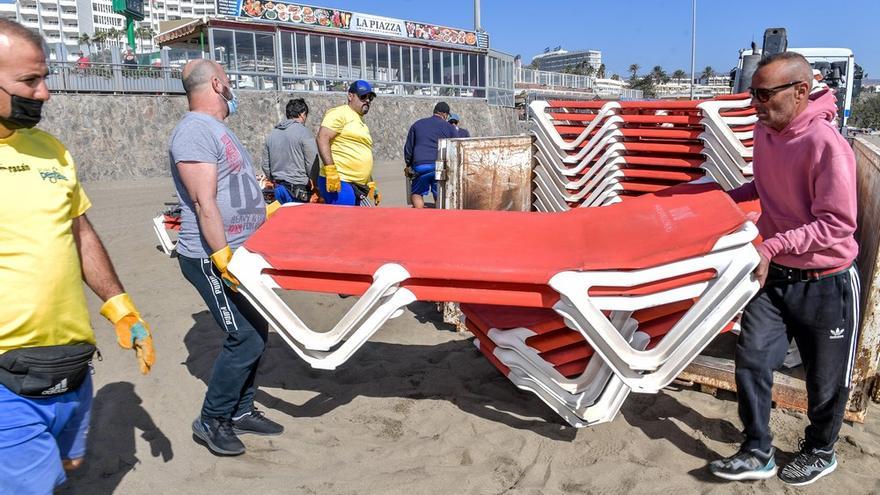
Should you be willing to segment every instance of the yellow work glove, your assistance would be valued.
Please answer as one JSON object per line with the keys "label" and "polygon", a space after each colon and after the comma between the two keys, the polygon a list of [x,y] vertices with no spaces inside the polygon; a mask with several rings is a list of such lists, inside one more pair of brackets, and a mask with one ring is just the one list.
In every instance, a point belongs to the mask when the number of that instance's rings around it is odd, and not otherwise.
{"label": "yellow work glove", "polygon": [[336,166],[331,164],[323,167],[324,174],[326,179],[326,188],[328,192],[339,192],[341,188],[341,180],[338,173]]}
{"label": "yellow work glove", "polygon": [[276,200],[266,205],[266,215],[267,219],[271,217],[281,206],[280,202]]}
{"label": "yellow work glove", "polygon": [[368,198],[372,199],[377,207],[381,201],[381,195],[377,189],[375,181],[371,181],[367,183],[368,188],[369,186]]}
{"label": "yellow work glove", "polygon": [[130,297],[127,293],[121,293],[107,300],[100,309],[100,314],[106,318],[114,325],[118,344],[125,349],[134,349],[138,360],[140,370],[142,374],[148,374],[155,361],[155,353],[152,338],[149,327],[146,322],[142,320]]}
{"label": "yellow work glove", "polygon": [[212,253],[210,257],[214,265],[220,272],[222,281],[231,289],[237,293],[240,283],[233,275],[228,272],[228,265],[232,257],[232,252],[231,247],[228,245],[221,249],[213,253]]}

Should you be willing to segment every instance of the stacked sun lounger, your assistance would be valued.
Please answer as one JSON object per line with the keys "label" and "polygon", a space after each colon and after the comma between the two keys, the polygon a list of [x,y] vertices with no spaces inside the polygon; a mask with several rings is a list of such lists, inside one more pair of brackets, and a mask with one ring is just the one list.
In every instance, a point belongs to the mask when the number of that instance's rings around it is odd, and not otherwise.
{"label": "stacked sun lounger", "polygon": [[531,129],[535,139],[534,208],[539,211],[561,211],[576,207],[603,206],[616,203],[631,197],[660,191],[674,185],[707,177],[729,190],[750,180],[753,132],[756,116],[747,93],[695,101],[536,101],[531,104]]}
{"label": "stacked sun lounger", "polygon": [[[631,390],[594,351],[581,333],[566,326],[561,316],[553,310],[465,304],[461,306],[467,327],[475,336],[474,343],[493,365],[518,387],[534,393],[571,425],[581,427],[613,420]],[[641,351],[654,348],[695,302],[686,300],[635,312],[622,320],[621,334],[635,350]]]}
{"label": "stacked sun lounger", "polygon": [[[751,243],[758,231],[726,194],[715,184],[675,186],[661,194],[648,194],[604,208],[581,208],[555,213],[460,210],[369,209],[307,204],[282,208],[235,253],[228,268],[242,284],[240,290],[302,359],[315,368],[333,369],[344,363],[389,319],[400,314],[406,305],[417,300],[461,302],[481,350],[519,386],[531,390],[573,425],[582,426],[612,419],[630,391],[653,393],[667,385],[723,329],[759,288],[750,276],[759,259]],[[330,331],[315,331],[306,326],[279,294],[285,291],[312,291],[360,296],[352,307]],[[408,226],[417,223],[445,242],[426,245],[413,237]]]}

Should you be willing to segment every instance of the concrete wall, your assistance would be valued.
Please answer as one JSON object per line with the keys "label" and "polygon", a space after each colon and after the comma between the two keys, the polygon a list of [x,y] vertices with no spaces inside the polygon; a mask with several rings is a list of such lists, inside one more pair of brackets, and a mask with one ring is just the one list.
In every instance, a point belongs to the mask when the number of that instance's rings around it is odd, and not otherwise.
{"label": "concrete wall", "polygon": [[[44,109],[44,119],[40,127],[58,137],[70,150],[79,168],[81,180],[117,179],[169,175],[167,142],[171,132],[186,108],[185,96],[96,95],[54,94]],[[239,112],[226,122],[251,153],[257,167],[265,136],[282,117],[286,103],[291,97],[304,97],[310,107],[308,127],[316,131],[325,110],[345,102],[346,95],[342,93],[293,93],[240,91]],[[430,114],[434,104],[441,99],[407,97],[378,97],[366,118],[374,141],[374,160],[402,160],[402,151],[408,129],[412,122]],[[519,133],[514,109],[489,106],[485,101],[466,98],[445,98],[454,112],[461,115],[463,127],[469,128],[472,136],[491,136],[510,135]]]}

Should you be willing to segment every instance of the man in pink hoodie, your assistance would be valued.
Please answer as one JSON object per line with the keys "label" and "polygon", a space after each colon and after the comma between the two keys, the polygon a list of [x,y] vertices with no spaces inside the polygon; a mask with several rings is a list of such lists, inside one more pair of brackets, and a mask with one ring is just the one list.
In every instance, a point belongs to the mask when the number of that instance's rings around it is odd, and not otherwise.
{"label": "man in pink hoodie", "polygon": [[795,457],[777,473],[786,484],[807,485],[835,470],[837,463],[834,451],[849,394],[850,380],[857,340],[859,280],[853,263],[859,249],[853,236],[856,229],[856,178],[854,153],[831,122],[837,114],[835,95],[829,90],[811,94],[812,70],[804,57],[791,51],[762,59],[751,83],[752,104],[759,116],[754,135],[754,181],[730,192],[734,200],[759,199],[763,211],[757,223],[763,242],[758,248],[761,260],[753,274],[763,287],[745,309],[736,350],[736,378],[740,417],[743,423],[745,440],[736,455],[710,463],[710,471],[721,478],[733,480],[764,479],[777,474],[770,424],[772,373],[782,365],[791,338],[795,338],[803,360],[807,387],[809,425]]}

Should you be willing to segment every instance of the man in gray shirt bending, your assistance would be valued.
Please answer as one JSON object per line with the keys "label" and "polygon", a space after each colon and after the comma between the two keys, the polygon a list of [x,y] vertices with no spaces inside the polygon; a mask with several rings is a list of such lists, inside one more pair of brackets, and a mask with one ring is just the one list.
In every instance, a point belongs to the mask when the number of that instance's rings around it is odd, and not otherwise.
{"label": "man in gray shirt bending", "polygon": [[275,185],[275,199],[282,203],[297,202],[308,203],[311,193],[310,180],[315,180],[318,172],[317,151],[316,141],[313,135],[305,126],[309,110],[307,104],[302,98],[288,100],[286,108],[286,119],[276,125],[267,137],[263,153],[262,166],[264,173]]}

